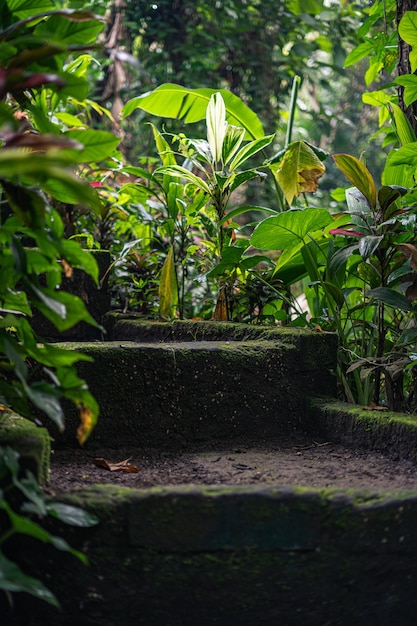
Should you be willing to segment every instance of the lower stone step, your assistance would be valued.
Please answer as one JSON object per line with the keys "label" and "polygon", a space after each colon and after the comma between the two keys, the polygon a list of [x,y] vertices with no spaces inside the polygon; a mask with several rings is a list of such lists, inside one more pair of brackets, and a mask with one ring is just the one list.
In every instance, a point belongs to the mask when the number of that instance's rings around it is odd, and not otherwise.
{"label": "lower stone step", "polygon": [[30,563],[62,601],[62,612],[57,611],[27,597],[20,599],[10,624],[70,626],[192,626],[197,625],[270,626],[317,625],[370,626],[414,625],[417,606],[415,587],[417,576],[417,494],[398,494],[293,488],[221,487],[172,487],[146,490],[118,489],[111,486],[97,486],[62,497],[65,502],[79,505],[97,514],[102,522],[94,528],[66,530],[64,537],[89,556],[90,565],[85,567],[71,557],[43,547],[30,551]]}

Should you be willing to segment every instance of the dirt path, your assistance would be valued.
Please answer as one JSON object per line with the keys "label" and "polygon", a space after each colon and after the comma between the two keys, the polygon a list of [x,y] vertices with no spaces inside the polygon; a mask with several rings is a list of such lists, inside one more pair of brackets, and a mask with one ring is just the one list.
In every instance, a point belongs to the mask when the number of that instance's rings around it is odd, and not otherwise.
{"label": "dirt path", "polygon": [[[373,451],[349,448],[322,440],[315,440],[303,436],[284,440],[264,442],[236,441],[214,446],[198,446],[177,452],[132,447],[120,449],[56,449],[52,457],[51,476],[47,491],[51,493],[67,491],[97,483],[108,483],[137,488],[145,488],[160,485],[197,484],[262,485],[356,488],[417,490],[417,464],[407,461],[388,457]],[[112,462],[119,462],[128,459],[140,470],[136,473],[110,471],[94,465],[95,458],[102,458]]]}

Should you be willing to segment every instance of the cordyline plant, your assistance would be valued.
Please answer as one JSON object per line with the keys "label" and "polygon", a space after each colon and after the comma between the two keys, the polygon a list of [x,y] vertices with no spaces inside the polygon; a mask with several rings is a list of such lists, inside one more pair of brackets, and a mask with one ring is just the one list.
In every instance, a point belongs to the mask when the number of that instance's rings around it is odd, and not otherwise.
{"label": "cordyline plant", "polygon": [[417,249],[414,244],[416,219],[414,207],[398,201],[404,196],[405,200],[408,189],[394,185],[384,185],[378,190],[372,176],[363,161],[349,155],[334,155],[335,163],[355,187],[347,192],[348,209],[352,220],[350,226],[329,231],[333,234],[357,239],[344,248],[344,255],[359,255],[360,261],[356,266],[357,274],[364,284],[363,312],[370,334],[375,336],[376,350],[353,361],[346,371],[347,375],[360,367],[363,380],[373,375],[373,402],[378,406],[381,398],[381,375],[384,375],[386,400],[388,407],[397,410],[409,408],[404,395],[404,373],[413,362],[403,348],[416,337],[414,302],[417,298],[417,278],[415,271],[417,264]]}
{"label": "cordyline plant", "polygon": [[[412,346],[417,336],[413,303],[417,294],[416,284],[417,250],[414,244],[415,221],[414,200],[405,188],[392,185],[384,185],[378,190],[372,176],[362,161],[350,155],[342,154],[333,156],[337,165],[355,187],[346,191],[348,210],[334,215],[328,209],[314,208],[291,210],[266,219],[257,226],[251,238],[251,245],[264,250],[282,250],[276,262],[275,275],[289,285],[308,278],[306,289],[312,317],[309,324],[338,333],[340,345],[338,373],[346,397],[348,401],[379,405],[382,401],[393,410],[410,409],[415,399],[412,371],[414,360]],[[407,398],[404,392],[405,379],[408,375],[410,392]],[[298,322],[306,323],[304,313]]]}

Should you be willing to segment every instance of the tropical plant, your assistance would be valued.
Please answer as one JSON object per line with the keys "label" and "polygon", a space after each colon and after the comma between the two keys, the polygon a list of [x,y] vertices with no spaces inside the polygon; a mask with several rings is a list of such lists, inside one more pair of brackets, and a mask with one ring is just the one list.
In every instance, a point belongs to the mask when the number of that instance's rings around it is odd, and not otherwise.
{"label": "tropical plant", "polygon": [[[63,398],[74,402],[79,409],[80,421],[77,436],[81,444],[86,441],[97,420],[98,404],[76,372],[76,362],[87,359],[83,354],[42,341],[32,329],[32,319],[35,312],[47,319],[60,331],[65,331],[81,321],[98,326],[88,311],[84,301],[62,290],[63,277],[71,278],[74,268],[82,269],[98,282],[98,269],[94,258],[74,241],[65,239],[63,222],[56,208],[56,202],[87,206],[99,213],[102,206],[96,191],[80,178],[80,167],[90,160],[106,154],[110,142],[112,152],[119,141],[106,133],[97,135],[88,130],[75,113],[86,108],[88,82],[85,73],[90,57],[83,53],[94,44],[102,25],[93,13],[61,7],[50,0],[6,0],[0,7],[0,280],[0,402],[2,411],[14,411],[31,419],[45,415],[60,429],[64,428]],[[62,508],[43,499],[31,476],[21,477],[17,454],[7,449],[0,454],[0,499],[2,534],[0,538],[0,587],[7,592],[26,591],[53,603],[57,602],[40,582],[29,578],[22,573],[8,552],[11,537],[17,533],[48,541],[62,549],[67,549],[66,544],[48,533],[30,519],[32,515],[43,517],[48,513],[61,517]],[[15,499],[17,489],[19,497],[17,510]]]}
{"label": "tropical plant", "polygon": [[[233,220],[245,212],[268,211],[268,209],[246,205],[229,211],[229,204],[232,194],[254,177],[266,176],[257,169],[246,165],[251,158],[271,144],[274,135],[265,136],[259,120],[239,99],[228,92],[216,92],[212,90],[191,90],[175,85],[163,85],[150,94],[136,98],[125,106],[124,115],[128,115],[139,107],[155,114],[172,115],[189,122],[206,117],[207,139],[191,139],[182,134],[173,137],[173,141],[179,143],[175,152],[161,133],[153,126],[154,137],[162,165],[150,173],[133,169],[152,184],[148,187],[139,186],[150,197],[156,194],[165,208],[165,226],[170,239],[168,252],[161,271],[160,288],[160,315],[169,319],[173,314],[173,309],[178,303],[180,316],[184,314],[185,279],[192,255],[200,252],[202,245],[209,250],[209,260],[205,259],[205,264],[213,269],[205,272],[206,278],[218,280],[218,300],[214,318],[228,319],[232,313],[228,307],[238,265],[247,269],[256,266],[260,258],[241,260],[246,243],[236,244],[234,230],[237,225]],[[199,245],[194,242],[197,235],[200,240]]]}
{"label": "tropical plant", "polygon": [[10,447],[0,447],[0,518],[1,522],[0,545],[0,589],[6,593],[11,607],[13,606],[13,593],[20,592],[28,593],[39,599],[59,608],[59,601],[49,589],[38,579],[26,574],[16,562],[18,554],[21,560],[25,560],[21,543],[23,538],[49,543],[59,550],[69,552],[86,564],[87,560],[83,554],[71,548],[65,540],[52,534],[38,523],[48,517],[53,518],[76,527],[89,527],[98,523],[98,519],[91,514],[74,506],[58,502],[45,496],[34,475],[23,467],[18,453]]}
{"label": "tropical plant", "polygon": [[[291,210],[266,219],[256,227],[250,243],[259,249],[281,251],[273,274],[289,286],[307,278],[306,292],[311,314],[310,324],[325,330],[337,331],[340,340],[339,363],[339,376],[346,399],[364,404],[385,402],[390,409],[410,409],[415,400],[413,374],[405,382],[404,371],[412,368],[413,358],[406,351],[415,339],[415,314],[413,306],[415,277],[414,272],[417,250],[414,245],[415,216],[413,195],[405,188],[386,184],[378,190],[373,178],[363,162],[350,155],[334,155],[335,163],[355,187],[346,191],[348,212],[333,214],[328,210],[311,208]],[[300,320],[305,325],[305,313]]]}
{"label": "tropical plant", "polygon": [[405,349],[408,344],[412,344],[417,334],[415,312],[412,302],[416,299],[415,289],[416,277],[414,273],[417,249],[414,245],[416,216],[414,203],[406,188],[386,184],[378,190],[370,173],[363,162],[349,155],[335,155],[336,164],[355,187],[346,194],[354,231],[332,231],[338,234],[358,237],[358,241],[348,246],[349,255],[359,255],[360,260],[355,269],[365,288],[360,305],[363,309],[361,336],[362,345],[369,341],[373,352],[356,350],[356,358],[349,366],[345,373],[353,372],[358,366],[362,368],[362,380],[367,380],[373,374],[373,402],[378,405],[381,399],[381,374],[385,382],[385,401],[392,410],[411,409],[404,393],[404,367],[413,363]]}

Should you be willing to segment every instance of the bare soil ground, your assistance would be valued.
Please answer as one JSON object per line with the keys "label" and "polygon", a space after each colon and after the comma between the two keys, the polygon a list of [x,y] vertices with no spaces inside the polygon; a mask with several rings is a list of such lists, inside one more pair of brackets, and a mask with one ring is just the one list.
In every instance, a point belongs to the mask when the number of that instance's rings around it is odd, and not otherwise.
{"label": "bare soil ground", "polygon": [[[253,441],[243,440],[211,445],[196,445],[180,451],[165,451],[135,447],[88,449],[56,449],[52,456],[50,480],[46,490],[51,494],[70,491],[93,484],[105,483],[137,488],[146,488],[154,486],[187,484],[206,485],[235,485],[302,486],[322,488],[343,488],[417,490],[417,464],[369,450],[345,447],[328,441],[315,439],[301,434],[272,441]],[[117,463],[127,459],[140,470],[135,473],[110,471],[93,464],[96,458],[103,458],[110,462]]]}

